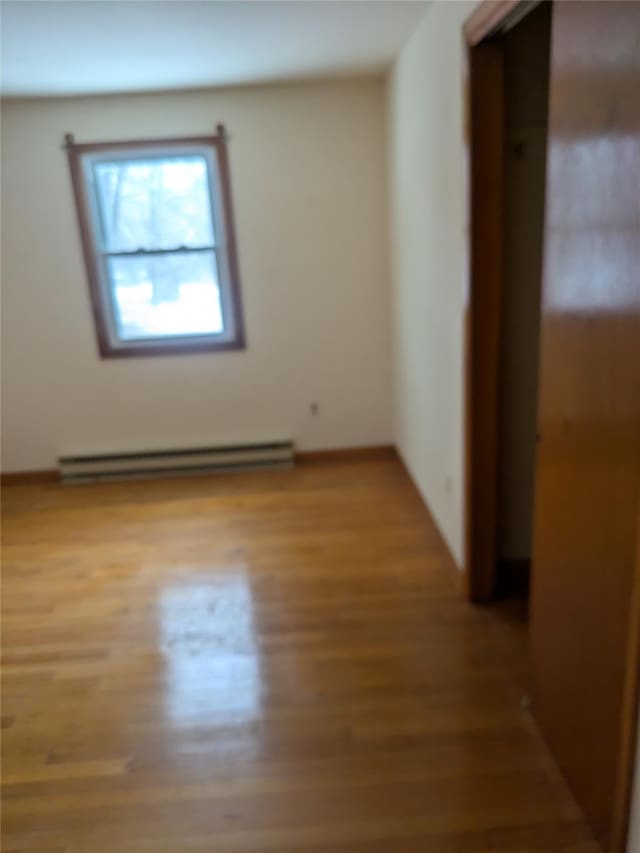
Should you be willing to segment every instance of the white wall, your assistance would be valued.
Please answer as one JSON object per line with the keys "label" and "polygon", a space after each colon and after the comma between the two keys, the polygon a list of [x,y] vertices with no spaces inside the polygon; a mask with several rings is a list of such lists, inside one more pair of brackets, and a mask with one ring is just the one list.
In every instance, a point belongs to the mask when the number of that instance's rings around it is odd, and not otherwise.
{"label": "white wall", "polygon": [[465,279],[465,223],[463,123],[463,48],[462,23],[475,4],[464,2],[437,2],[430,7],[393,68],[389,81],[390,125],[390,174],[394,340],[395,440],[408,467],[447,540],[455,559],[461,564],[463,549],[463,291]]}
{"label": "white wall", "polygon": [[[292,436],[303,449],[387,443],[391,438],[390,353],[387,233],[385,94],[383,80],[354,80],[188,93],[60,100],[6,101],[2,106],[2,282],[3,470],[53,468],[58,454],[72,451],[131,449]],[[98,358],[65,155],[60,146],[66,131],[83,141],[211,133],[220,120],[227,125],[248,346],[247,352],[103,360]],[[320,403],[319,417],[309,415],[310,402]]]}

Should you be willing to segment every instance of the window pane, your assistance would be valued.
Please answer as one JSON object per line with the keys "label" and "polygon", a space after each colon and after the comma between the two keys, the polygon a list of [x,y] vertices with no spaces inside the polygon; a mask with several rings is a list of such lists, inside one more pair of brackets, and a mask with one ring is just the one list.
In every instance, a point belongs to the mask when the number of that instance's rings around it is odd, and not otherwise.
{"label": "window pane", "polygon": [[117,337],[122,341],[171,336],[218,334],[224,330],[214,252],[177,253],[131,257],[110,257],[105,260],[114,304]]}
{"label": "window pane", "polygon": [[111,162],[97,161],[93,167],[105,251],[128,251],[210,245],[214,242],[207,168],[207,162],[203,156],[190,156],[154,158]]}

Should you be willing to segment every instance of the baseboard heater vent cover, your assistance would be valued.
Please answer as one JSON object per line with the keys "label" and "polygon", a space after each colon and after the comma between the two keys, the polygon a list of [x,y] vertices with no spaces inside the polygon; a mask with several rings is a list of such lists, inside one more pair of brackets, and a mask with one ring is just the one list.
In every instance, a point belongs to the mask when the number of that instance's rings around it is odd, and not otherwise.
{"label": "baseboard heater vent cover", "polygon": [[146,451],[111,454],[65,456],[58,459],[60,479],[63,483],[78,483],[105,480],[162,477],[166,476],[263,468],[290,467],[294,462],[294,449],[292,440],[275,442],[212,447]]}

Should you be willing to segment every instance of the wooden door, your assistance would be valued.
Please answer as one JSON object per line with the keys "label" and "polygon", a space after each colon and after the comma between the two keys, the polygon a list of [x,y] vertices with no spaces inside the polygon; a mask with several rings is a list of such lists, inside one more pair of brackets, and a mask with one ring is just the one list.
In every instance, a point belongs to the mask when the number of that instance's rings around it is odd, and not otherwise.
{"label": "wooden door", "polygon": [[632,652],[634,625],[632,609],[636,563],[640,460],[640,2],[570,2],[558,0],[553,8],[548,157],[538,430],[540,437],[537,460],[531,626],[535,678],[534,709],[543,730],[577,798],[607,850],[622,850],[624,807],[628,784],[625,760],[638,673]]}

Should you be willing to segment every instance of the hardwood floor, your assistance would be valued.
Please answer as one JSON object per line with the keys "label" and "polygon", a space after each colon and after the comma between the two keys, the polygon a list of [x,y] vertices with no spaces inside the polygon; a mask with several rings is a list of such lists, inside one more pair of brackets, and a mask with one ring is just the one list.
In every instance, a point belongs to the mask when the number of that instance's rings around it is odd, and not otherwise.
{"label": "hardwood floor", "polygon": [[515,609],[477,610],[463,602],[453,567],[431,520],[397,459],[381,459],[214,477],[76,487],[37,484],[3,491],[3,850],[57,853],[194,853],[393,853],[495,851],[591,853],[598,849],[521,702],[527,683],[526,630]]}

